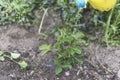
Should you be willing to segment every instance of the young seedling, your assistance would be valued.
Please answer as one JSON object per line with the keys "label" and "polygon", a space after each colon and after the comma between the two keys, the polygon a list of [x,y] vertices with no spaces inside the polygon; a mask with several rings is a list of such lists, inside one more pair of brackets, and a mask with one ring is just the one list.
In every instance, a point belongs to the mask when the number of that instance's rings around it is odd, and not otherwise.
{"label": "young seedling", "polygon": [[39,48],[41,52],[41,55],[43,55],[47,53],[49,50],[50,52],[50,50],[55,52],[58,53],[56,59],[55,57],[54,62],[57,66],[55,70],[56,75],[60,74],[63,70],[63,69],[67,68],[71,69],[74,64],[77,63],[81,64],[84,62],[81,60],[82,54],[82,50],[79,45],[84,44],[85,44],[85,42],[83,38],[84,38],[84,34],[81,32],[72,32],[71,29],[63,28],[61,29],[59,29],[58,32],[59,33],[55,38],[56,41],[53,45],[53,46],[45,44],[41,45]]}
{"label": "young seedling", "polygon": [[11,51],[10,55],[8,55],[4,54],[1,50],[0,53],[0,61],[4,61],[6,57],[7,58],[8,58],[12,61],[17,64],[22,68],[20,69],[24,69],[29,65],[24,61],[16,61],[16,59],[20,58],[21,54],[20,56],[20,53],[12,53]]}

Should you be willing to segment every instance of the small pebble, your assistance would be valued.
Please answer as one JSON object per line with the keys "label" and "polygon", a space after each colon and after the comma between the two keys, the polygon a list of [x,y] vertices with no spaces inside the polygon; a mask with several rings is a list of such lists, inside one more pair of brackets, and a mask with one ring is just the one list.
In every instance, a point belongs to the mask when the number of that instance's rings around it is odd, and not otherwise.
{"label": "small pebble", "polygon": [[118,78],[120,78],[120,69],[117,73]]}
{"label": "small pebble", "polygon": [[32,71],[31,70],[30,75],[33,75],[34,73],[34,71]]}
{"label": "small pebble", "polygon": [[111,78],[111,75],[106,75],[107,78]]}
{"label": "small pebble", "polygon": [[64,75],[69,76],[70,74],[70,72],[68,71],[64,73],[66,74]]}
{"label": "small pebble", "polygon": [[59,80],[59,78],[56,79]]}
{"label": "small pebble", "polygon": [[9,74],[9,76],[13,78],[17,76],[13,73],[14,74]]}
{"label": "small pebble", "polygon": [[77,67],[81,70],[83,70],[83,67],[81,66]]}
{"label": "small pebble", "polygon": [[84,66],[84,69],[87,69],[87,66]]}

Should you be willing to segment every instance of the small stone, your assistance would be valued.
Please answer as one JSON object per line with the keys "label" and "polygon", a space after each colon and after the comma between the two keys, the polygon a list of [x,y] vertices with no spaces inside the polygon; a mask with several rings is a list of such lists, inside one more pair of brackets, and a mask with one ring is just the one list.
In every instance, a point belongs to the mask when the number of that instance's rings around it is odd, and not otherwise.
{"label": "small stone", "polygon": [[70,72],[68,71],[64,73],[66,74],[64,75],[69,76],[70,74]]}
{"label": "small stone", "polygon": [[84,66],[84,69],[87,69],[87,66]]}
{"label": "small stone", "polygon": [[80,70],[78,70],[77,73],[78,76],[80,74]]}
{"label": "small stone", "polygon": [[32,71],[31,70],[30,75],[33,75],[34,73],[34,71]]}
{"label": "small stone", "polygon": [[81,70],[83,70],[83,67],[81,66],[77,67]]}
{"label": "small stone", "polygon": [[55,37],[56,37],[60,34],[58,32],[55,32]]}
{"label": "small stone", "polygon": [[106,75],[107,78],[111,78],[111,75]]}
{"label": "small stone", "polygon": [[120,78],[120,69],[117,73],[118,78]]}
{"label": "small stone", "polygon": [[58,76],[57,79],[58,80],[59,80]]}
{"label": "small stone", "polygon": [[14,74],[9,74],[9,76],[13,78],[17,76],[13,73]]}

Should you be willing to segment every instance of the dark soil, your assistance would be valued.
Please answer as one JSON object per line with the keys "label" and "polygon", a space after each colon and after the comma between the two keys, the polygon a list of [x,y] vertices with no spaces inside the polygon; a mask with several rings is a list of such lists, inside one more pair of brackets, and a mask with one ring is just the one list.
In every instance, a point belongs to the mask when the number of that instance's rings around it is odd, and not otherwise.
{"label": "dark soil", "polygon": [[[17,25],[15,24],[13,25],[4,26],[0,27],[0,50],[4,52],[4,54],[8,53],[9,52],[18,52],[21,54],[21,58],[19,59],[25,60],[28,64],[28,65],[27,69],[23,70],[21,70],[19,66],[13,62],[8,59],[7,58],[4,62],[0,62],[0,80],[119,80],[119,78],[118,78],[120,75],[118,74],[120,69],[120,48],[118,47],[102,47],[94,44],[90,44],[90,47],[84,48],[83,46],[84,56],[84,60],[83,58],[84,64],[80,65],[75,64],[71,70],[67,69],[62,72],[59,76],[56,76],[54,72],[56,66],[53,61],[55,54],[52,52],[46,53],[48,54],[44,56],[40,56],[39,45],[45,43],[54,43],[53,36],[48,35],[47,40],[43,39],[44,36],[42,35],[38,35],[38,25],[35,26],[30,28],[25,25]],[[60,20],[55,13],[51,10],[50,10],[48,15],[44,21],[42,32],[43,33],[46,35],[48,34],[46,33],[52,32],[54,24],[55,25],[60,25],[62,24]]]}

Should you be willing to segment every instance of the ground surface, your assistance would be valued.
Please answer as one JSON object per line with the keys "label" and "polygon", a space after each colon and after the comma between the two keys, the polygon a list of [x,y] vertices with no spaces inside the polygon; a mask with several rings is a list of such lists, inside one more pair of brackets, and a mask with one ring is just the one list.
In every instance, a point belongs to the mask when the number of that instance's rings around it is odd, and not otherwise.
{"label": "ground surface", "polygon": [[[90,43],[90,47],[86,48],[83,47],[84,55],[84,64],[80,65],[74,65],[72,69],[70,70],[65,70],[58,76],[56,76],[54,72],[55,68],[56,65],[54,64],[53,59],[55,55],[54,53],[50,52],[46,55],[41,57],[38,49],[39,45],[43,43],[53,43],[54,41],[52,36],[49,36],[47,40],[42,39],[40,34],[39,36],[38,33],[38,28],[37,24],[35,27],[30,28],[26,27],[26,25],[19,25],[12,24],[14,25],[4,26],[0,27],[0,50],[6,53],[11,52],[18,52],[22,55],[21,58],[21,59],[26,61],[28,64],[29,65],[26,70],[21,70],[19,67],[19,66],[7,59],[3,62],[0,62],[0,80],[119,80],[118,76],[120,76],[118,73],[119,73],[120,67],[120,48],[118,47],[101,47],[92,43]],[[44,24],[42,29],[42,33],[47,33],[52,31],[54,25],[56,24],[60,25],[61,24],[60,20],[56,19],[56,15],[50,10],[48,15],[50,15],[44,20]]]}

